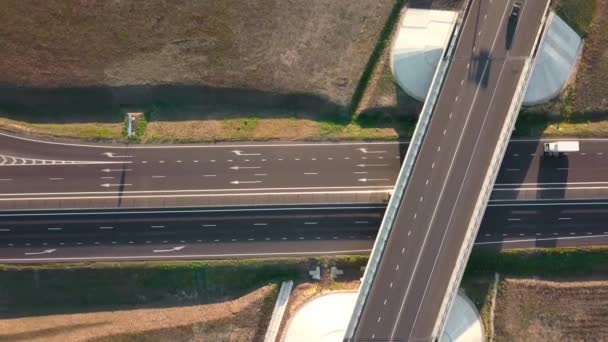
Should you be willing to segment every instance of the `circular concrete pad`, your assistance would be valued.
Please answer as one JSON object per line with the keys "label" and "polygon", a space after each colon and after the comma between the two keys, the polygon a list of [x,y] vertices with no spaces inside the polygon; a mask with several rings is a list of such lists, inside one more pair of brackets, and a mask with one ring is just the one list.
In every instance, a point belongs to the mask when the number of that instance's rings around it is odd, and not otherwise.
{"label": "circular concrete pad", "polygon": [[[283,338],[283,342],[341,342],[355,305],[357,294],[356,290],[346,292],[334,292],[313,298],[300,307],[288,323]],[[446,330],[441,339],[442,342],[450,342],[454,341],[463,342],[484,342],[483,328],[480,316],[475,307],[463,294],[459,293],[454,302],[446,326]]]}
{"label": "circular concrete pad", "polygon": [[425,99],[438,63],[448,40],[457,17],[457,12],[447,11],[416,9],[406,9],[402,15],[392,48],[391,57],[391,64],[394,77],[397,83],[411,96],[421,101]]}
{"label": "circular concrete pad", "polygon": [[[396,83],[409,95],[421,101],[425,100],[440,57],[443,53],[451,34],[457,16],[457,12],[419,9],[407,9],[402,15],[391,53],[391,66]],[[548,102],[560,94],[572,72],[582,50],[583,42],[576,32],[552,11],[547,19],[547,29],[541,41],[523,101],[523,105],[534,105]]]}
{"label": "circular concrete pad", "polygon": [[551,12],[547,20],[547,29],[545,34],[541,41],[539,50],[535,61],[530,79],[523,102],[524,105],[534,105],[548,102],[559,95],[566,84],[582,51],[583,41],[572,28],[571,28],[558,16]]}

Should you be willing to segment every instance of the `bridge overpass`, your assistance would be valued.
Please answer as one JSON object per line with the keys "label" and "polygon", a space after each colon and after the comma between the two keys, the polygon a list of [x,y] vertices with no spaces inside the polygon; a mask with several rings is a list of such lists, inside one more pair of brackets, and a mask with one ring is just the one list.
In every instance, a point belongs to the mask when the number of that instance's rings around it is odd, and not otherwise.
{"label": "bridge overpass", "polygon": [[467,2],[448,48],[439,65],[412,142],[406,156],[367,268],[345,340],[364,341],[434,341],[440,336],[475,237],[520,107],[532,63],[543,28],[550,0],[521,0],[521,9],[517,21],[510,17],[514,0],[472,0]]}

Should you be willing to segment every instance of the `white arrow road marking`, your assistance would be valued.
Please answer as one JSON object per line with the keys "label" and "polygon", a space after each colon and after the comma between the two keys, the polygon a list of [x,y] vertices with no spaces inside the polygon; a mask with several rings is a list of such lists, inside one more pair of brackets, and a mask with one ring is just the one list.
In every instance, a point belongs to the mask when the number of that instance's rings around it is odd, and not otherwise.
{"label": "white arrow road marking", "polygon": [[177,246],[170,249],[165,249],[153,250],[154,253],[159,253],[170,252],[179,251],[185,248],[185,246]]}
{"label": "white arrow road marking", "polygon": [[246,169],[259,169],[262,167],[256,166],[233,166],[229,168],[233,170]]}
{"label": "white arrow road marking", "polygon": [[230,152],[232,152],[236,154],[238,156],[257,156],[262,155],[259,153],[243,153],[243,151],[238,150],[234,150]]}
{"label": "white arrow road marking", "polygon": [[116,184],[104,183],[106,184],[101,184],[100,186],[108,188],[111,187],[129,186],[132,186],[132,184]]}
{"label": "white arrow road marking", "polygon": [[262,181],[240,181],[236,180],[238,181],[231,181],[230,184],[236,184],[234,185],[243,184],[253,184],[262,183]]}
{"label": "white arrow road marking", "polygon": [[362,178],[357,180],[360,182],[364,182],[379,181],[388,181],[388,179],[382,178],[378,178],[374,179],[370,178],[369,179],[367,178]]}
{"label": "white arrow road marking", "polygon": [[368,151],[368,149],[366,148],[358,148],[357,150],[361,151],[362,153],[369,154],[367,153],[371,154],[374,153],[379,154],[386,153],[386,151]]}
{"label": "white arrow road marking", "polygon": [[115,153],[111,152],[106,152],[102,154],[110,158],[130,158],[133,156],[129,155],[116,155]]}
{"label": "white arrow road marking", "polygon": [[46,254],[50,254],[56,251],[56,249],[49,249],[39,252],[27,252],[23,254],[28,255],[35,255]]}
{"label": "white arrow road marking", "polygon": [[111,169],[107,168],[109,169],[103,169],[100,171],[108,173],[111,172],[129,172],[133,170],[131,169]]}
{"label": "white arrow road marking", "polygon": [[382,167],[389,166],[389,164],[358,164],[357,167],[365,168],[366,167]]}

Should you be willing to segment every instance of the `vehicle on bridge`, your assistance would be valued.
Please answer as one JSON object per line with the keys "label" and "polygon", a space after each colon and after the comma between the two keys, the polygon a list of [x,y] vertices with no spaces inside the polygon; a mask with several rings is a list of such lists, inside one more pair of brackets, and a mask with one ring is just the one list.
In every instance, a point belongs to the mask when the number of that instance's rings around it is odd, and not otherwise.
{"label": "vehicle on bridge", "polygon": [[522,5],[521,2],[514,2],[512,8],[511,14],[509,19],[513,21],[517,21],[517,18],[518,20]]}
{"label": "vehicle on bridge", "polygon": [[559,157],[563,156],[566,152],[579,152],[579,141],[556,141],[554,142],[548,142],[544,143],[544,153],[546,156]]}

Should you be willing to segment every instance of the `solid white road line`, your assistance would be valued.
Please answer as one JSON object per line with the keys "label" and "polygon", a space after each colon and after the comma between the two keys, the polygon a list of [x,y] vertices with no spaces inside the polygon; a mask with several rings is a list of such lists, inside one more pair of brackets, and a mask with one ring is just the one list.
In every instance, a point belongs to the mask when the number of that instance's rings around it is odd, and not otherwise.
{"label": "solid white road line", "polygon": [[382,185],[370,185],[368,186],[341,186],[334,187],[330,186],[324,187],[300,187],[268,188],[240,188],[228,189],[224,188],[218,189],[192,189],[170,190],[141,190],[117,191],[100,191],[78,192],[58,192],[36,193],[0,193],[0,196],[22,196],[31,195],[35,196],[56,195],[72,195],[105,194],[128,194],[179,193],[208,192],[226,192],[245,191],[249,192],[256,191],[279,191],[302,190],[325,190],[329,189],[333,190],[340,189],[392,189],[394,186]]}
{"label": "solid white road line", "polygon": [[[384,190],[349,191],[328,191],[306,192],[282,192],[260,193],[239,193],[209,194],[188,194],[166,195],[121,195],[120,198],[185,198],[208,197],[234,197],[257,196],[271,196],[294,195],[301,195],[308,194],[312,195],[317,194],[362,194],[385,193],[390,193],[391,188]],[[11,202],[16,201],[47,200],[78,199],[105,199],[114,198],[111,196],[82,196],[76,197],[65,196],[61,197],[44,197],[24,198],[20,197],[14,198],[0,198],[0,201]]]}
{"label": "solid white road line", "polygon": [[256,166],[233,166],[231,167],[228,168],[232,170],[247,169],[259,169],[262,167]]}
{"label": "solid white road line", "polygon": [[[352,250],[337,250],[333,251],[299,252],[295,251],[267,253],[238,253],[216,254],[201,254],[179,255],[171,255],[170,258],[215,258],[226,257],[231,258],[248,257],[281,256],[314,255],[324,255],[347,254],[369,253],[372,249],[356,249]],[[110,260],[147,259],[152,259],[165,258],[165,256],[155,255],[134,255],[130,256],[118,256],[112,257],[107,256],[69,257],[32,258],[6,258],[0,259],[0,262],[41,261],[65,261],[88,260]],[[28,255],[35,255],[33,254],[25,254]]]}
{"label": "solid white road line", "polygon": [[236,184],[234,185],[243,184],[258,184],[263,182],[261,181],[242,181],[234,180],[236,181],[231,181],[230,184]]}
{"label": "solid white road line", "polygon": [[554,185],[596,185],[601,184],[608,185],[608,181],[600,181],[598,182],[558,182],[536,183],[497,183],[496,182],[495,187],[503,187],[508,186],[512,187],[519,188],[527,186]]}
{"label": "solid white road line", "polygon": [[129,172],[133,170],[131,169],[113,169],[105,168],[107,169],[102,169],[101,171],[106,173],[113,172]]}
{"label": "solid white road line", "polygon": [[[247,207],[231,209],[223,209],[219,208],[215,209],[176,210],[169,210],[165,211],[159,210],[119,211],[85,212],[87,213],[77,212],[61,212],[39,213],[20,213],[2,214],[0,211],[0,217],[42,216],[69,216],[92,215],[141,214],[150,214],[163,213],[167,214],[190,213],[210,213],[233,212],[252,212],[283,211],[309,211],[332,210],[363,209],[381,209],[385,207],[381,205],[372,205],[368,206],[342,206],[326,207],[322,206],[318,207],[291,207],[281,208],[265,207],[255,208]],[[358,221],[361,222],[368,222],[366,221]]]}
{"label": "solid white road line", "polygon": [[116,184],[104,183],[106,184],[102,184],[99,186],[108,188],[111,187],[123,187],[132,186],[132,184],[125,183],[123,184]]}
{"label": "solid white road line", "polygon": [[[566,199],[544,199],[524,200],[502,199],[497,199],[491,200],[488,206],[491,207],[523,207],[546,206],[556,206],[595,205],[607,205],[608,202],[590,202],[593,200],[601,200],[606,201],[606,198],[568,198]],[[513,202],[511,203],[503,203],[505,202]]]}
{"label": "solid white road line", "polygon": [[527,187],[505,188],[495,188],[492,190],[493,192],[520,191],[538,191],[561,190],[604,190],[608,189],[608,186],[567,186],[563,187]]}
{"label": "solid white road line", "polygon": [[528,242],[544,241],[565,240],[587,239],[598,238],[606,238],[606,235],[587,235],[585,236],[575,236],[565,237],[543,238],[533,238],[525,239],[507,240],[489,241],[479,242],[475,242],[474,245],[480,245],[503,244],[515,243]]}

